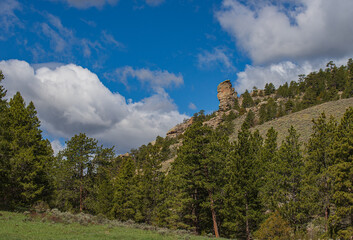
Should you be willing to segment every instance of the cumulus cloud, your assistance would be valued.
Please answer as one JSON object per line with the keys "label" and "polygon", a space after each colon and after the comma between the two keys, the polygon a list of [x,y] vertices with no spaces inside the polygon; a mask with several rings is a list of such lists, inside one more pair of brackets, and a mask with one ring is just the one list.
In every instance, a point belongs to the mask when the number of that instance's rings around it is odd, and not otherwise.
{"label": "cumulus cloud", "polygon": [[14,0],[4,0],[0,2],[0,40],[5,40],[10,36],[14,35],[13,30],[16,26],[22,26],[20,19],[16,16],[15,11],[17,10],[21,10],[21,5],[18,1]]}
{"label": "cumulus cloud", "polygon": [[139,68],[135,69],[130,66],[127,66],[116,69],[114,73],[109,76],[111,78],[116,78],[127,86],[128,86],[128,78],[135,78],[142,83],[146,83],[150,85],[153,89],[157,90],[160,88],[166,88],[172,86],[178,86],[183,84],[183,77],[180,73],[178,74],[171,73],[166,70],[152,70],[144,68]]}
{"label": "cumulus cloud", "polygon": [[235,0],[224,0],[221,8],[217,11],[215,15],[221,26],[225,30],[233,37],[238,47],[247,52],[255,64],[269,63],[273,61],[283,61],[292,60],[299,61],[308,60],[325,57],[343,57],[353,53],[353,15],[350,13],[353,8],[353,1],[349,0],[332,1],[314,0],[301,0],[293,1],[293,5],[289,8],[282,8],[284,6],[269,4],[269,1],[265,1],[266,4],[258,4],[258,6],[251,6],[243,4]]}
{"label": "cumulus cloud", "polygon": [[61,137],[68,138],[80,132],[85,132],[90,136],[96,138],[102,143],[116,146],[119,152],[123,152],[147,143],[159,135],[164,136],[167,130],[188,116],[179,113],[176,106],[164,90],[160,89],[153,95],[138,102],[131,102],[127,103],[124,97],[118,93],[113,93],[101,83],[97,75],[86,69],[73,64],[59,66],[54,69],[43,66],[35,69],[25,61],[9,60],[0,62],[0,66],[5,76],[4,86],[8,91],[8,96],[12,96],[16,91],[20,91],[27,102],[34,101],[39,117],[42,123],[42,128],[52,136],[57,138]]}
{"label": "cumulus cloud", "polygon": [[246,89],[251,90],[255,86],[261,89],[263,89],[266,83],[272,82],[276,87],[292,80],[297,81],[300,74],[307,74],[314,71],[317,71],[321,68],[325,68],[327,63],[331,60],[334,60],[334,62],[337,66],[346,65],[347,59],[343,58],[341,59],[322,59],[315,61],[306,61],[299,63],[295,63],[290,61],[286,61],[272,64],[265,66],[255,66],[247,65],[244,71],[237,73],[237,79],[235,84],[235,88],[238,93],[243,93]]}
{"label": "cumulus cloud", "polygon": [[235,67],[232,62],[231,57],[232,59],[232,56],[227,49],[216,47],[218,48],[214,48],[212,52],[208,51],[204,51],[197,56],[198,60],[199,67],[202,68],[219,67],[228,71],[235,71]]}
{"label": "cumulus cloud", "polygon": [[60,152],[59,151],[63,150],[66,146],[62,144],[61,143],[59,140],[55,140],[51,142],[51,145],[54,152],[54,155],[56,155]]}

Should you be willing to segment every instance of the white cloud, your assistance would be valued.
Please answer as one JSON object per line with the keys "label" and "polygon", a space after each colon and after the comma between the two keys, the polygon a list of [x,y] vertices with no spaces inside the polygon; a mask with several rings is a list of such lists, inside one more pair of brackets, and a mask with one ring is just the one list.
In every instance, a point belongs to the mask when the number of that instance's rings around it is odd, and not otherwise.
{"label": "white cloud", "polygon": [[148,83],[152,88],[156,90],[160,88],[165,88],[169,87],[173,85],[178,86],[183,84],[183,77],[180,73],[178,74],[171,73],[166,70],[154,70],[154,71],[145,68],[135,69],[130,66],[127,66],[116,69],[112,77],[116,77],[119,81],[123,82],[128,87],[128,78],[135,78],[142,83]]}
{"label": "white cloud", "polygon": [[300,74],[307,74],[314,71],[317,71],[321,68],[325,68],[327,63],[331,60],[338,66],[345,65],[347,61],[346,57],[341,59],[324,59],[313,61],[305,61],[298,64],[290,61],[286,61],[272,64],[265,66],[255,66],[247,65],[244,71],[237,73],[237,79],[234,85],[237,92],[241,94],[247,89],[250,90],[255,86],[261,89],[263,89],[266,83],[272,82],[276,87],[283,84],[283,83],[293,81],[291,80],[297,81]]}
{"label": "white cloud", "polygon": [[[64,26],[59,18],[51,14],[46,15],[48,21],[40,24],[40,33],[44,34],[50,42],[50,46],[56,53],[60,53],[63,55],[72,55],[74,49],[79,49],[85,57],[90,57],[93,50],[97,52],[100,50],[104,49],[104,48],[101,42],[97,41],[92,42],[92,41],[85,38],[80,38],[76,37],[74,31]],[[102,41],[111,45],[113,40],[117,42],[112,36],[108,34],[103,32],[102,37]]]}
{"label": "white cloud", "polygon": [[56,155],[60,152],[59,151],[63,150],[66,146],[62,144],[61,143],[59,140],[55,140],[51,142],[51,145],[54,152],[54,155]]}
{"label": "white cloud", "polygon": [[69,6],[81,9],[86,9],[92,7],[101,8],[105,5],[107,4],[111,5],[115,5],[119,0],[62,0],[60,1],[67,2]]}
{"label": "white cloud", "polygon": [[237,45],[248,53],[255,64],[262,63],[269,63],[273,61],[295,60],[296,61],[309,60],[317,58],[330,57],[341,58],[353,53],[353,15],[350,10],[353,9],[353,1],[349,0],[330,1],[320,0],[299,0],[293,2],[294,6],[286,9],[282,6],[269,4],[267,0],[265,4],[260,4],[257,6],[247,6],[235,0],[224,0],[221,8],[215,15],[221,25],[234,39]]}
{"label": "white cloud", "polygon": [[103,31],[102,34],[102,41],[109,45],[110,44],[116,47],[120,48],[124,48],[124,44],[123,44],[115,39],[113,35],[110,34],[105,31]]}
{"label": "white cloud", "polygon": [[169,129],[188,116],[179,113],[176,106],[165,91],[161,89],[153,95],[139,102],[131,102],[127,103],[124,97],[118,93],[113,93],[101,83],[97,75],[86,69],[73,64],[63,65],[53,69],[41,67],[36,70],[25,61],[9,60],[0,62],[0,68],[5,76],[4,86],[8,91],[9,98],[19,90],[27,102],[33,101],[37,109],[39,117],[42,123],[42,128],[54,138],[64,137],[69,138],[80,132],[85,132],[90,136],[96,138],[102,143],[116,146],[119,152],[123,152],[147,143],[152,140],[158,135],[164,136]]}
{"label": "white cloud", "polygon": [[50,51],[46,52],[42,50],[44,47],[40,45],[34,47],[29,45],[28,48],[32,53],[36,59],[42,56],[51,55],[56,59],[60,60],[62,59],[75,58],[75,55],[82,55],[88,58],[95,54],[96,59],[101,59],[105,57],[104,51],[113,47],[116,48],[121,49],[125,48],[123,44],[115,39],[113,35],[112,35],[106,31],[103,31],[98,39],[93,41],[89,39],[77,37],[74,30],[66,27],[63,25],[61,19],[51,14],[45,14],[47,21],[40,23],[36,23],[38,36],[39,35],[46,38],[50,45],[50,49],[54,50],[54,53]]}
{"label": "white cloud", "polygon": [[13,30],[16,26],[22,26],[20,19],[16,16],[15,11],[17,10],[21,10],[21,5],[18,1],[14,0],[2,0],[0,3],[0,40],[5,40],[10,36],[14,35]]}
{"label": "white cloud", "polygon": [[203,51],[203,52],[198,54],[198,61],[199,67],[204,68],[208,68],[216,66],[219,66],[229,71],[235,71],[235,68],[231,60],[232,56],[228,51],[227,53],[227,49],[216,47],[218,48],[214,48],[212,52],[207,51]]}
{"label": "white cloud", "polygon": [[191,102],[190,102],[188,106],[190,108],[188,109],[194,110],[198,109],[197,108],[195,104]]}

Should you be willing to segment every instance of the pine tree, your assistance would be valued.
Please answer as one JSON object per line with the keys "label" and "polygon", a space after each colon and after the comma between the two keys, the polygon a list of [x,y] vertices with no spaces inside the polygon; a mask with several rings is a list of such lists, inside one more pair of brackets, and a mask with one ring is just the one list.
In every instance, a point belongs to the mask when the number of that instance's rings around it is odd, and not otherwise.
{"label": "pine tree", "polygon": [[[349,108],[344,115],[338,127],[337,133],[333,142],[331,155],[333,159],[334,163],[329,170],[333,185],[333,200],[335,204],[336,210],[335,214],[330,216],[331,229],[332,233],[344,234],[346,228],[353,225],[353,174],[353,108]],[[351,229],[351,234],[353,233],[353,229]]]}
{"label": "pine tree", "polygon": [[165,175],[161,170],[162,157],[160,151],[162,146],[156,141],[156,145],[149,144],[148,151],[143,162],[140,176],[139,181],[139,190],[141,198],[141,205],[140,210],[145,222],[149,224],[155,224],[158,222],[157,213],[157,208],[161,202],[161,196],[162,186],[164,179]]}
{"label": "pine tree", "polygon": [[278,156],[277,137],[278,133],[277,133],[272,126],[267,132],[265,142],[263,148],[261,152],[261,165],[264,166],[260,170],[263,177],[263,181],[261,184],[261,188],[260,193],[262,202],[265,208],[269,210],[274,211],[278,208],[278,201],[277,203],[278,198],[277,193],[279,183],[280,185],[281,177],[277,173],[277,167],[279,159]]}
{"label": "pine tree", "polygon": [[342,98],[348,98],[353,96],[353,62],[352,58],[350,58],[347,63],[347,71],[346,80],[342,96]]}
{"label": "pine tree", "polygon": [[85,205],[85,201],[90,192],[88,191],[92,183],[92,178],[95,171],[93,163],[93,160],[97,150],[97,142],[95,139],[87,137],[85,133],[80,133],[80,134],[73,136],[70,140],[66,142],[66,147],[57,157],[57,165],[56,182],[58,191],[58,195],[56,200],[59,207],[64,210],[82,211],[88,207]]}
{"label": "pine tree", "polygon": [[95,170],[93,174],[92,179],[88,188],[88,192],[90,192],[86,199],[86,206],[92,213],[96,214],[100,213],[108,217],[112,217],[111,210],[113,206],[113,184],[111,180],[116,176],[117,169],[120,163],[120,159],[115,157],[114,147],[108,148],[103,148],[102,146],[97,148],[97,151],[93,160],[93,165]]}
{"label": "pine tree", "polygon": [[113,204],[112,213],[114,217],[120,220],[125,221],[131,219],[135,219],[137,214],[136,209],[137,208],[136,203],[137,198],[136,193],[136,185],[137,181],[136,170],[135,165],[131,157],[124,157],[120,166],[118,174],[114,180],[113,178]]}
{"label": "pine tree", "polygon": [[272,84],[274,83],[266,83],[264,91],[265,91],[265,95],[267,96],[272,94],[275,93],[276,89],[274,85]]}
{"label": "pine tree", "polygon": [[332,147],[332,140],[335,135],[337,127],[335,121],[331,118],[328,122],[324,113],[316,120],[312,120],[314,124],[313,128],[313,132],[307,146],[307,155],[305,163],[306,175],[306,188],[305,186],[306,194],[305,200],[308,204],[311,211],[311,215],[317,215],[325,217],[326,223],[326,232],[328,229],[328,220],[332,203],[332,188],[329,175],[329,169],[333,164],[333,160],[330,156],[330,150]]}
{"label": "pine tree", "polygon": [[231,237],[235,237],[243,239],[251,239],[251,235],[257,228],[262,219],[262,208],[259,193],[261,181],[258,170],[261,169],[260,161],[258,156],[261,149],[262,139],[258,133],[251,134],[246,124],[243,124],[242,129],[238,135],[238,142],[234,144],[232,150],[229,155],[227,163],[226,179],[229,179],[224,187],[225,194],[224,205],[222,212],[224,215],[223,228],[227,231],[227,235]]}
{"label": "pine tree", "polygon": [[5,98],[6,94],[6,90],[4,88],[1,83],[4,77],[0,70],[0,183],[1,181],[0,188],[0,206],[4,206],[8,205],[6,197],[8,195],[4,193],[8,190],[6,190],[9,185],[9,168],[8,149],[9,147],[7,139],[8,132],[7,131],[8,127],[7,123],[8,117],[7,118],[8,108],[8,104]]}
{"label": "pine tree", "polygon": [[246,125],[250,128],[255,126],[255,116],[254,112],[253,112],[250,110],[247,115],[245,119],[243,124],[248,124]]}
{"label": "pine tree", "polygon": [[253,107],[255,104],[249,92],[248,91],[247,89],[242,95],[243,99],[242,104],[242,108],[246,108]]}
{"label": "pine tree", "polygon": [[291,225],[294,229],[298,229],[301,225],[303,216],[301,210],[301,187],[303,176],[303,161],[301,152],[300,148],[300,144],[298,140],[299,136],[297,135],[296,131],[292,125],[288,131],[288,135],[285,140],[282,144],[278,152],[279,156],[279,160],[276,169],[277,179],[281,178],[280,184],[278,186],[278,192],[277,190],[278,197],[277,201],[282,207],[278,208],[280,212],[284,217]]}
{"label": "pine tree", "polygon": [[198,233],[202,231],[211,232],[211,227],[217,238],[220,235],[218,213],[220,197],[220,192],[222,188],[222,159],[224,159],[227,149],[228,139],[222,134],[216,134],[208,127],[202,125],[202,122],[198,121],[191,126],[184,134],[183,146],[179,149],[177,158],[173,164],[167,180],[171,182],[175,187],[170,197],[174,199],[171,202],[171,215],[169,219],[174,219],[172,225],[191,229]]}
{"label": "pine tree", "polygon": [[34,105],[31,101],[27,107],[20,93],[18,92],[10,99],[8,111],[8,134],[7,138],[9,149],[5,158],[8,159],[9,173],[9,180],[8,199],[12,200],[11,206],[29,206],[39,200],[49,201],[52,193],[52,183],[49,174],[49,170],[53,161],[53,153],[50,142],[42,139],[40,127],[40,122],[36,115],[37,114]]}

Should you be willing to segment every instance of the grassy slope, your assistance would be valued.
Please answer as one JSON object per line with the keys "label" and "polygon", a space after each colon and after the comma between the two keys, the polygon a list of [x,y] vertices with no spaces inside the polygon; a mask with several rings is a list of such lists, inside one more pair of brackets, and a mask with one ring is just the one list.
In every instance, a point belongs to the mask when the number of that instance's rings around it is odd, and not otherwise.
{"label": "grassy slope", "polygon": [[[344,114],[346,109],[353,106],[353,98],[349,98],[325,103],[294,113],[279,118],[254,127],[250,130],[254,131],[258,129],[264,139],[269,128],[273,126],[278,133],[278,144],[282,143],[282,142],[288,134],[288,130],[292,124],[300,135],[299,139],[302,143],[306,143],[312,134],[312,130],[313,124],[312,120],[316,119],[320,116],[323,111],[328,119],[331,115],[338,121]],[[237,139],[238,133],[247,115],[245,114],[234,120],[234,130],[230,137],[231,142]],[[162,164],[162,170],[165,171],[169,168],[171,164],[176,158],[172,158]]]}
{"label": "grassy slope", "polygon": [[108,225],[93,225],[83,226],[77,223],[69,224],[55,223],[35,221],[26,221],[27,217],[23,214],[0,211],[0,239],[3,240],[50,240],[58,239],[63,240],[97,240],[102,239],[107,240],[114,239],[125,240],[148,239],[152,240],[173,239],[192,239],[197,240],[208,239],[210,238],[186,235],[161,234],[154,231],[149,231],[124,227],[111,227]]}
{"label": "grassy slope", "polygon": [[[299,141],[306,143],[312,133],[312,125],[313,127],[312,119],[316,119],[320,116],[322,112],[325,112],[326,117],[328,118],[332,115],[335,119],[339,120],[344,114],[346,109],[353,106],[353,97],[348,99],[343,99],[336,101],[324,103],[292,114],[284,116],[254,127],[252,130],[258,129],[261,135],[261,136],[265,137],[268,129],[273,126],[278,133],[278,143],[282,142],[288,134],[288,130],[292,124],[300,135]],[[239,119],[235,119],[235,130],[231,137],[232,141],[236,139],[241,126],[243,120]]]}

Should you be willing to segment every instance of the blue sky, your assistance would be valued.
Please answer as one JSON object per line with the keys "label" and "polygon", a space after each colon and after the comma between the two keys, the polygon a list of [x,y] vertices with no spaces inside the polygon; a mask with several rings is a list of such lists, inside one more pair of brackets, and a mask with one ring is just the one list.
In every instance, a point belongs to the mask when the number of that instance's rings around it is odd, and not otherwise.
{"label": "blue sky", "polygon": [[353,6],[352,0],[331,1],[327,0],[267,0],[249,1],[225,0],[221,1],[201,0],[64,0],[0,0],[0,67],[6,78],[3,84],[8,90],[8,98],[19,90],[27,101],[33,101],[38,111],[45,137],[51,140],[55,150],[62,148],[63,142],[79,132],[85,132],[107,146],[115,145],[119,153],[152,141],[158,135],[164,136],[167,130],[202,109],[209,113],[218,109],[216,86],[221,82],[229,78],[239,94],[255,86],[262,88],[269,81],[278,86],[286,81],[297,80],[297,74],[305,74],[323,67],[332,59],[339,65],[346,63],[353,53],[353,17],[350,11]]}

